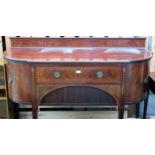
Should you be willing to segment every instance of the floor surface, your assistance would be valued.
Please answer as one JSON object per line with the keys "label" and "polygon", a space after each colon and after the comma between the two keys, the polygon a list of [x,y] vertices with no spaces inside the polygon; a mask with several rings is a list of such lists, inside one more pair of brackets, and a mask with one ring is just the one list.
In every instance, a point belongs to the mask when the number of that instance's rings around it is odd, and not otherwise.
{"label": "floor surface", "polygon": [[[117,111],[52,111],[48,112],[39,112],[39,118],[42,119],[117,119],[118,113],[117,115]],[[27,118],[31,119],[32,117],[31,112],[23,112],[20,114],[20,118]],[[127,112],[125,112],[125,119],[127,116]]]}
{"label": "floor surface", "polygon": [[[39,114],[39,118],[42,119],[117,119],[118,117],[118,112],[116,111],[49,111],[44,112],[40,111]],[[155,95],[151,94],[150,93],[149,98],[148,105],[147,116],[153,118],[155,118]],[[20,118],[25,119],[31,119],[32,117],[32,113],[30,112],[21,112],[20,114]],[[143,103],[142,101],[140,108],[140,117],[142,116],[143,112]],[[125,111],[124,118],[127,118],[127,111]]]}
{"label": "floor surface", "polygon": [[[153,118],[155,118],[151,116],[154,116],[155,116],[155,95],[151,94],[149,96],[148,102],[147,115],[149,118],[150,116]],[[140,103],[141,106],[140,107],[140,116],[142,116],[143,112],[143,101],[141,105]]]}

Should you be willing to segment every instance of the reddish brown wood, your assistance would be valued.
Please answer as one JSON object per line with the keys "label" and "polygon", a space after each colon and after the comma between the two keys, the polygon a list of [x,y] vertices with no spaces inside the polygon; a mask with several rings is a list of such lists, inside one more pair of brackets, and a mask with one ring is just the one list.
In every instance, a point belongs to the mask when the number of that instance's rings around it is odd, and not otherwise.
{"label": "reddish brown wood", "polygon": [[[38,118],[38,105],[80,105],[86,106],[93,105],[105,105],[106,101],[112,104],[114,100],[118,107],[119,111],[119,118],[123,118],[124,108],[124,104],[129,104],[136,103],[144,99],[144,95],[146,91],[144,83],[149,74],[149,61],[152,57],[152,53],[144,48],[145,39],[143,38],[82,38],[11,38],[12,46],[6,57],[7,61],[9,88],[9,97],[14,101],[20,103],[28,104],[32,105],[33,111],[33,118]],[[98,72],[102,73],[97,77]],[[55,76],[55,72],[59,73]],[[99,102],[97,104],[93,101]],[[100,92],[103,92],[103,96]]]}
{"label": "reddish brown wood", "polygon": [[139,61],[143,60],[142,61],[151,57],[151,52],[148,51],[143,48],[129,48],[123,47],[125,48],[113,47],[75,47],[77,48],[69,47],[71,48],[63,47],[56,47],[58,48],[50,47],[51,48],[43,47],[37,47],[29,48],[25,47],[21,48],[17,47],[15,47],[10,50],[12,51],[8,53],[7,58],[13,60],[33,62],[83,62],[87,62],[91,63],[96,62],[108,62],[106,63],[113,62],[119,62],[119,64],[121,60],[122,62]]}
{"label": "reddish brown wood", "polygon": [[15,62],[8,61],[7,64],[7,69],[8,83],[9,97],[14,101],[18,103],[22,103],[31,104],[32,100],[32,78],[31,74],[32,74],[30,65],[28,64],[19,63]]}
{"label": "reddish brown wood", "polygon": [[147,79],[149,75],[149,65],[148,61],[143,61],[145,62],[137,63],[132,63],[134,64],[127,65],[126,84],[126,90],[125,97],[126,101],[131,102],[133,102],[133,100],[136,102],[140,101],[143,97],[144,99],[144,92],[146,92],[146,88],[144,87],[144,83],[145,79]]}
{"label": "reddish brown wood", "polygon": [[34,38],[36,39],[28,37],[16,38],[13,37],[11,40],[11,46],[14,47],[144,47],[145,45],[145,39],[147,38]]}
{"label": "reddish brown wood", "polygon": [[[122,68],[117,66],[113,67],[110,66],[104,67],[104,65],[103,65],[99,67],[94,67],[83,65],[76,67],[69,66],[67,67],[54,67],[51,65],[47,65],[40,67],[36,67],[36,82],[42,84],[63,84],[63,83],[67,84],[78,83],[93,83],[91,82],[98,83],[111,83],[120,84],[122,80]],[[59,75],[61,76],[57,78],[53,75],[57,73],[61,74]],[[103,74],[103,77],[97,77],[97,73]]]}

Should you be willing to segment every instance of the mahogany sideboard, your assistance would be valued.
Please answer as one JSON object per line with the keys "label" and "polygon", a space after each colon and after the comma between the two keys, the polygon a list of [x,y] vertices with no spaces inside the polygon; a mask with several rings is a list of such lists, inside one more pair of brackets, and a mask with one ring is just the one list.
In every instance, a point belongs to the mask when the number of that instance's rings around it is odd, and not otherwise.
{"label": "mahogany sideboard", "polygon": [[95,106],[114,105],[118,106],[118,118],[123,118],[124,110],[124,105],[135,104],[143,100],[144,100],[147,89],[145,85],[149,75],[149,61],[153,54],[145,49],[145,38],[69,38],[31,38],[11,37],[11,48],[5,57],[7,62],[7,69],[9,97],[13,102],[32,105],[32,110],[33,118],[38,118],[38,107],[41,105],[68,106]]}

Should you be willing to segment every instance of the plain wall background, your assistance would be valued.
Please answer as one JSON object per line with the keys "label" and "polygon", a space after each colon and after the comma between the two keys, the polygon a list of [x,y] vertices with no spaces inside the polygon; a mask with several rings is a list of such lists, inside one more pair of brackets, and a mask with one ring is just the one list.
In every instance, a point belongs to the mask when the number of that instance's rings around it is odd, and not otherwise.
{"label": "plain wall background", "polygon": [[2,50],[2,41],[0,36],[0,53]]}

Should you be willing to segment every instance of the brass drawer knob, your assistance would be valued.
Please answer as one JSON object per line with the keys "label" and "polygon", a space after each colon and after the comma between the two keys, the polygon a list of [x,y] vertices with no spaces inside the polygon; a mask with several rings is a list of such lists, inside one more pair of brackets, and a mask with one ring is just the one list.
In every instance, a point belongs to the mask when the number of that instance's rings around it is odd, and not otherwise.
{"label": "brass drawer knob", "polygon": [[77,74],[81,74],[83,72],[80,70],[76,70],[75,73]]}
{"label": "brass drawer knob", "polygon": [[103,71],[97,71],[96,74],[97,77],[100,78],[104,77],[104,75]]}
{"label": "brass drawer knob", "polygon": [[61,75],[60,71],[55,71],[54,74],[55,79],[56,78],[60,78],[61,76]]}

